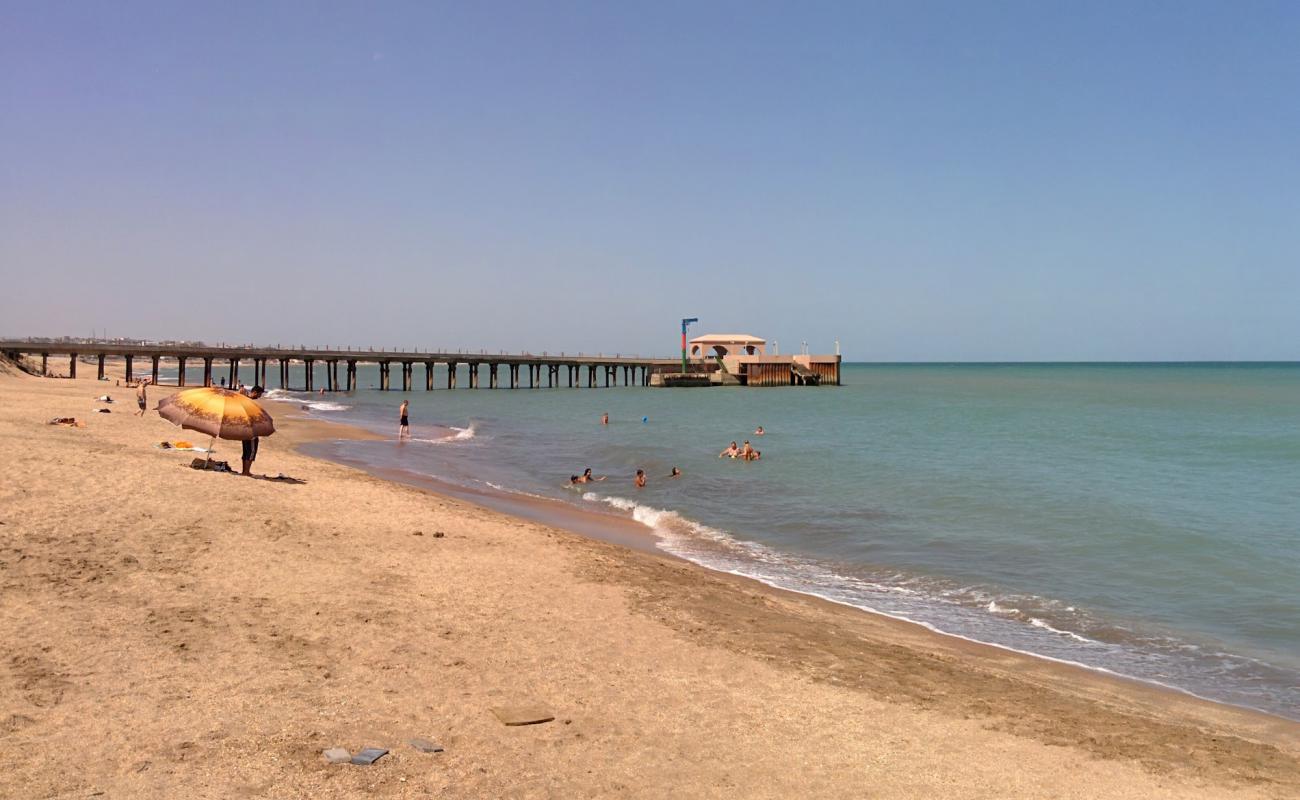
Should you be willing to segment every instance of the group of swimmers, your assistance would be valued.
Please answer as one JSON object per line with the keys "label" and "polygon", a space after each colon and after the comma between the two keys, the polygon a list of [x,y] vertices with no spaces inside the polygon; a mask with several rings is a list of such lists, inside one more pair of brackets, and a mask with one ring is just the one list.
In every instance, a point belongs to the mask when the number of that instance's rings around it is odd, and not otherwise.
{"label": "group of swimmers", "polygon": [[748,461],[761,460],[761,451],[755,450],[747,439],[740,447],[734,440],[725,450],[718,454],[720,458],[726,457]]}
{"label": "group of swimmers", "polygon": [[[742,446],[733,441],[730,446],[720,453],[718,457],[727,457],[747,461],[756,461],[761,459],[762,453],[754,448],[747,439]],[[579,475],[571,475],[569,485],[578,485],[607,480],[607,476],[595,476],[589,466]],[[634,484],[636,488],[645,488],[647,484],[647,477],[644,469],[637,469],[634,478]],[[681,477],[682,473],[678,467],[674,466],[666,479],[675,479]],[[609,416],[607,412],[601,415],[601,425],[609,425]],[[765,435],[765,429],[759,425],[754,432],[755,437]]]}
{"label": "group of swimmers", "polygon": [[[594,476],[592,470],[589,466],[581,475],[572,475],[570,479],[570,485],[576,485],[604,481],[608,476]],[[637,469],[634,478],[634,485],[638,488],[644,488],[647,484],[647,477],[644,469]],[[674,466],[666,479],[675,479],[681,477],[682,473],[678,467]]]}

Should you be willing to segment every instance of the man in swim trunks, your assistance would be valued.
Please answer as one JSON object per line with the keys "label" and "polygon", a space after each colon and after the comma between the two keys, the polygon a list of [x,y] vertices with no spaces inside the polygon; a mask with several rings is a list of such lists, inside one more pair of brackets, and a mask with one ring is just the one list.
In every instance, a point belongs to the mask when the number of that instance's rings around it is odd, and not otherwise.
{"label": "man in swim trunks", "polygon": [[[260,442],[259,437],[254,437],[249,440],[242,442],[242,448],[241,459],[242,465],[241,476],[251,476],[251,467],[257,456]],[[262,396],[264,389],[260,385],[251,387],[247,392],[247,396],[255,400]]]}
{"label": "man in swim trunks", "polygon": [[139,409],[136,416],[144,416],[147,409],[147,385],[148,381],[145,379],[141,379],[138,386],[137,397],[138,405]]}
{"label": "man in swim trunks", "polygon": [[409,420],[408,416],[409,404],[409,400],[404,400],[401,405],[399,412],[400,416],[399,425],[399,440],[403,438],[409,438],[410,434],[409,427]]}

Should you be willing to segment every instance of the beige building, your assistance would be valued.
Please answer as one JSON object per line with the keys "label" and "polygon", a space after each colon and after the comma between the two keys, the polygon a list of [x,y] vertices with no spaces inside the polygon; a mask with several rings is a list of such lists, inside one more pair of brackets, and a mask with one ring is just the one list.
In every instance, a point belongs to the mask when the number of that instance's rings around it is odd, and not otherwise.
{"label": "beige building", "polygon": [[689,340],[691,358],[698,359],[710,358],[716,356],[766,355],[766,343],[764,339],[744,334],[709,334]]}

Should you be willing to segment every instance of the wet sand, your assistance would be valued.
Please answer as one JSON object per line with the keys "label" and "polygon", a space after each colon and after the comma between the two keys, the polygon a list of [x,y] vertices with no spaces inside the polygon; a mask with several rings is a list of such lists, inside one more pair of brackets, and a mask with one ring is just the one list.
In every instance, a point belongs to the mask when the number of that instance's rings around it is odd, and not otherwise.
{"label": "wet sand", "polygon": [[[1300,724],[941,636],[919,628],[504,514],[297,453],[307,441],[341,435],[338,426],[293,419],[292,407],[275,407],[280,433],[263,441],[255,472],[302,477],[300,485],[190,470],[191,454],[155,450],[162,439],[202,441],[151,414],[136,419],[132,391],[104,382],[39,379],[5,369],[0,379],[0,626],[0,740],[11,755],[0,775],[0,797],[879,797],[1280,798],[1300,795]],[[489,709],[517,703],[541,704],[557,718],[543,725],[505,728]],[[332,747],[388,747],[393,753],[369,767],[327,765],[319,752]],[[444,753],[422,754],[405,743],[418,735],[445,745]],[[46,426],[54,415],[86,419],[85,429]],[[95,414],[94,395],[118,396],[112,414]],[[218,457],[238,462],[238,444],[219,444]]]}

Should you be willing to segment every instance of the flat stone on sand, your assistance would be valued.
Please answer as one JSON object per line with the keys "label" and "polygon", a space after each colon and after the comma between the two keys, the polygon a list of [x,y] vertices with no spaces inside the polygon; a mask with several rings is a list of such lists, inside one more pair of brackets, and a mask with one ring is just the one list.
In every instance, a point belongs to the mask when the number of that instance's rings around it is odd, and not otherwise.
{"label": "flat stone on sand", "polygon": [[540,706],[529,705],[494,707],[490,711],[506,726],[519,726],[537,724],[548,722],[554,720],[554,715]]}
{"label": "flat stone on sand", "polygon": [[412,747],[420,752],[429,753],[435,753],[444,751],[443,747],[429,740],[421,738],[413,738],[408,742]]}
{"label": "flat stone on sand", "polygon": [[348,763],[351,759],[351,755],[349,751],[343,748],[331,748],[323,751],[322,755],[328,763],[333,764]]}
{"label": "flat stone on sand", "polygon": [[387,749],[375,748],[365,748],[351,758],[351,763],[358,765],[370,765],[389,752]]}

